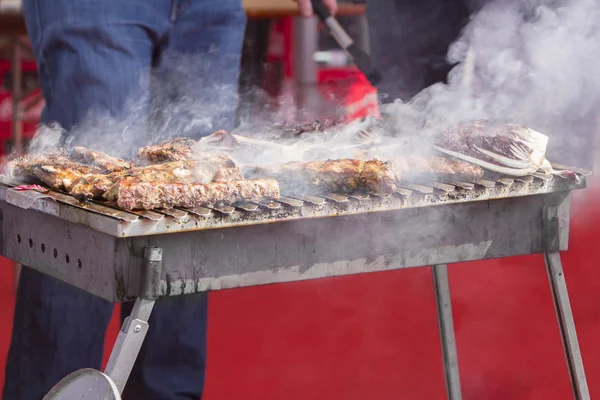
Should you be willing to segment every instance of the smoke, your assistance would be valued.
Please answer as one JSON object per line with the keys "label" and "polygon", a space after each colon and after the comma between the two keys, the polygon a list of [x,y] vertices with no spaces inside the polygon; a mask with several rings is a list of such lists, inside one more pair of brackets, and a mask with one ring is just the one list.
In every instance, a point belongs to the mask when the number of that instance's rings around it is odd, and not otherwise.
{"label": "smoke", "polygon": [[[165,53],[159,67],[154,69],[149,79],[145,76],[146,72],[140,71],[140,82],[130,83],[130,94],[120,105],[117,97],[107,109],[94,108],[85,113],[67,133],[57,121],[41,124],[29,147],[29,152],[51,151],[59,148],[79,145],[103,151],[113,156],[126,157],[133,157],[139,147],[183,136],[198,139],[219,129],[233,129],[238,101],[236,67],[239,63],[239,57],[220,54],[216,56],[212,54],[193,55],[176,53],[170,51]],[[110,98],[110,94],[100,93],[101,98]]]}
{"label": "smoke", "polygon": [[[237,162],[260,164],[342,157],[396,159],[404,154],[430,152],[432,137],[448,126],[477,119],[495,120],[526,125],[549,136],[548,159],[566,163],[592,163],[579,153],[591,148],[600,88],[600,3],[594,0],[521,0],[507,1],[489,1],[475,14],[448,51],[448,61],[457,65],[450,71],[448,82],[431,85],[406,103],[399,100],[382,108],[386,121],[367,120],[330,130],[328,134],[295,136],[277,141],[277,146],[256,143],[231,154]],[[180,136],[200,138],[220,129],[232,130],[237,106],[237,79],[225,65],[240,62],[234,58],[215,63],[210,54],[199,56],[167,54],[165,61],[152,75],[150,88],[129,99],[121,109],[103,112],[91,111],[70,131],[66,146],[82,145],[105,151],[116,156],[131,157],[138,147]],[[252,111],[233,132],[245,136],[270,139],[278,136],[269,127],[274,122],[291,118],[258,93],[257,97],[264,107]],[[39,151],[62,145],[59,126],[41,127],[31,146],[31,151]],[[373,133],[374,140],[361,141],[360,132],[367,130]],[[202,152],[210,151],[213,144],[209,138],[198,149]],[[283,109],[294,104],[288,96],[282,100]]]}
{"label": "smoke", "polygon": [[496,120],[525,125],[550,136],[549,159],[557,158],[562,162],[572,161],[581,163],[583,154],[593,141],[600,88],[600,77],[597,72],[600,67],[600,3],[594,0],[541,1],[490,1],[475,15],[448,51],[448,62],[457,64],[450,72],[447,84],[436,84],[424,90],[408,103],[397,102],[384,108],[385,113],[396,117],[400,121],[411,121],[410,130],[421,125],[423,131],[436,130],[440,127],[478,119]]}

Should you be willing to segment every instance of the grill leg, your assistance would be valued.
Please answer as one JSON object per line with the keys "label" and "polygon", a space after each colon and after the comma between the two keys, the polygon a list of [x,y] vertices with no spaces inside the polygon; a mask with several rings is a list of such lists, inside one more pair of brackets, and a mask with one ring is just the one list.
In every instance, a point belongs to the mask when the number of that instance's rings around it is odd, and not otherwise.
{"label": "grill leg", "polygon": [[560,255],[558,252],[545,253],[545,261],[560,329],[564,349],[574,393],[575,400],[589,400],[590,396],[588,388],[581,354],[577,337],[575,325],[563,271]]}
{"label": "grill leg", "polygon": [[138,298],[135,303],[134,307],[130,316],[124,322],[112,351],[105,370],[105,374],[109,376],[118,388],[120,394],[123,392],[124,388],[140,350],[149,326],[147,322],[154,304],[154,300],[147,300]]}
{"label": "grill leg", "polygon": [[[124,322],[112,351],[104,373],[110,377],[118,389],[122,394],[149,327],[148,322],[151,312],[155,302],[154,297],[151,292],[147,290],[143,290],[143,295],[149,298],[137,298],[130,316],[129,315]],[[146,280],[151,283],[154,281],[155,274],[148,273],[154,271],[160,271],[162,264],[162,249],[147,247],[144,254],[146,277],[143,285],[146,286]]]}
{"label": "grill leg", "polygon": [[436,304],[444,364],[444,369],[448,399],[451,400],[461,400],[462,398],[456,345],[452,314],[451,301],[447,265],[441,264],[432,267]]}

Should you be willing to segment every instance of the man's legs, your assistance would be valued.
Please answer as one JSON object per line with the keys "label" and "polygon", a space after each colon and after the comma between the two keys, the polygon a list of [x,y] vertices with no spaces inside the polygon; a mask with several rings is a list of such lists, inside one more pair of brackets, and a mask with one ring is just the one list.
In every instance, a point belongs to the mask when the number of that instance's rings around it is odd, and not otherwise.
{"label": "man's legs", "polygon": [[[180,3],[161,59],[152,103],[159,109],[163,108],[172,123],[167,125],[168,129],[180,135],[200,136],[208,134],[218,129],[230,129],[234,124],[237,101],[237,92],[242,44],[246,18],[240,0],[192,0]],[[124,398],[149,400],[168,399],[172,400],[197,399],[202,395],[206,362],[207,294],[194,295],[157,301],[149,322],[150,327],[124,393]],[[132,304],[128,303],[122,306],[122,318],[126,317],[131,312]]]}
{"label": "man's legs", "polygon": [[[168,11],[161,20],[160,4],[170,5],[170,0],[133,0],[124,2],[119,0],[87,1],[53,0],[24,0],[24,14],[38,65],[39,77],[46,103],[42,123],[57,122],[77,135],[76,125],[82,121],[90,110],[119,116],[130,93],[142,91],[148,85],[140,71],[149,71],[153,45],[149,32],[167,29]],[[6,367],[6,381],[2,397],[7,400],[39,400],[63,377],[74,371],[86,367],[101,368],[104,336],[113,308],[111,304],[30,269],[24,268],[19,282],[12,339]]]}
{"label": "man's legs", "polygon": [[238,89],[241,55],[246,22],[246,16],[240,0],[174,0],[179,7],[176,12],[173,27],[165,44],[158,68],[158,72],[152,99],[154,109],[168,118],[168,123],[162,125],[161,137],[175,134],[196,137],[201,137],[220,129],[230,130],[234,127],[238,101]]}
{"label": "man's legs", "polygon": [[[235,121],[241,52],[246,16],[239,0],[193,0],[189,1],[176,1],[173,26],[165,43],[156,78],[152,101],[156,113],[164,113],[170,123],[165,124],[160,132],[161,136],[169,131],[182,135],[199,137],[213,132],[218,129],[231,129]],[[206,293],[178,298],[162,299],[156,303],[149,322],[150,327],[124,393],[124,398],[152,400],[159,399],[197,399],[202,395],[206,360],[206,330],[208,298]],[[128,316],[133,306],[129,303],[122,306],[122,318]]]}

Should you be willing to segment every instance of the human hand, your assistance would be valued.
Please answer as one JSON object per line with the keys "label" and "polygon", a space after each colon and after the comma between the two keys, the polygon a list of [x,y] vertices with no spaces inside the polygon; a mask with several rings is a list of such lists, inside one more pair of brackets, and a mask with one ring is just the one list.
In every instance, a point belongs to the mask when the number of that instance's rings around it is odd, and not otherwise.
{"label": "human hand", "polygon": [[[311,0],[294,0],[298,3],[301,15],[304,17],[311,17],[313,14],[313,9],[312,5]],[[337,0],[322,0],[323,3],[328,9],[331,14],[334,15],[337,9]]]}

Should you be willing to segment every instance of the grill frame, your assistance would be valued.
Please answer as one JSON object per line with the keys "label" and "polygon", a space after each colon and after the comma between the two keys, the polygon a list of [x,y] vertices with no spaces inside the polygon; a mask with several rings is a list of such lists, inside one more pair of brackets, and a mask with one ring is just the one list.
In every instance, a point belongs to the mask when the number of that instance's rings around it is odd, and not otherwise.
{"label": "grill frame", "polygon": [[[557,178],[547,180],[534,176],[492,185],[481,181],[476,189],[465,183],[450,191],[442,186],[435,192],[413,196],[411,190],[420,190],[419,186],[403,187],[406,192],[373,201],[367,199],[342,201],[339,195],[329,195],[324,198],[304,196],[306,205],[276,210],[268,209],[267,215],[256,211],[238,212],[248,219],[237,219],[229,210],[221,209],[221,215],[197,217],[193,228],[175,210],[164,215],[157,213],[125,219],[106,215],[117,211],[109,209],[91,210],[76,203],[68,196],[57,194],[50,197],[32,191],[18,192],[6,184],[0,187],[0,254],[111,302],[136,300],[130,320],[123,325],[105,372],[124,386],[140,345],[154,301],[163,297],[240,287],[432,265],[448,399],[458,400],[462,397],[446,264],[528,254],[544,253],[575,398],[584,400],[590,397],[559,253],[568,249],[571,191],[586,187],[586,173],[580,173],[578,182]],[[421,186],[427,192],[436,186]],[[242,205],[237,210],[251,209]]]}
{"label": "grill frame", "polygon": [[[74,216],[61,209],[72,206],[58,205],[59,215],[45,206],[40,209],[23,209],[0,199],[0,211],[2,215],[2,255],[112,302],[128,301],[137,297],[162,297],[239,287],[396,269],[544,252],[547,245],[544,238],[544,210],[549,208],[557,210],[555,233],[557,251],[567,250],[571,186],[555,187],[544,186],[545,193],[525,195],[525,192],[509,197],[398,209],[379,209],[375,212],[338,214],[320,218],[305,217],[271,220],[242,226],[238,222],[212,229],[200,228],[193,230],[155,234],[147,229],[146,236],[118,237],[91,228],[91,219],[99,217],[93,213],[84,211],[81,215],[88,217],[75,223],[66,217]],[[163,248],[163,266],[156,280],[147,280],[147,276],[157,272],[144,270],[143,250],[149,246]],[[158,225],[161,221],[145,222]]]}
{"label": "grill frame", "polygon": [[[83,204],[71,196],[51,191],[45,194],[34,191],[16,191],[11,188],[18,184],[0,175],[0,200],[24,209],[36,210],[76,224],[83,224],[94,230],[120,238],[233,227],[345,215],[349,215],[462,203],[567,191],[585,188],[589,171],[577,170],[578,182],[558,177],[549,180],[538,176],[511,178],[484,179],[477,182],[458,182],[451,185],[437,182],[419,183],[401,182],[398,191],[389,196],[371,196],[359,199],[362,195],[353,196],[333,194],[316,196],[309,194],[283,197],[275,203],[277,208],[249,203],[227,206],[199,207],[195,210],[176,209],[172,210],[155,210],[139,212],[129,212],[94,202]],[[250,211],[252,204],[257,211]]]}

